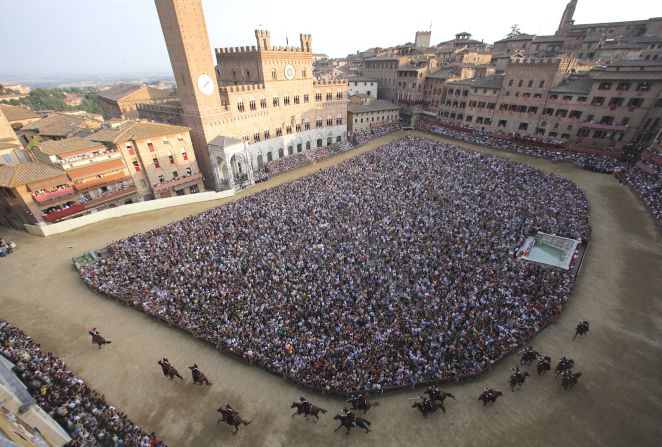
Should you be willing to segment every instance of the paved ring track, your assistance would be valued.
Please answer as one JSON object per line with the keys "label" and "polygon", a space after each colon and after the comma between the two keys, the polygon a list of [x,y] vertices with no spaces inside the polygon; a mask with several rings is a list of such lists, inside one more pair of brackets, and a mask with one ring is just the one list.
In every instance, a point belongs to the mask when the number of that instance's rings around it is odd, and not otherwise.
{"label": "paved ring track", "polygon": [[[131,234],[147,230],[228,201],[222,201],[178,207],[111,220],[45,239],[2,228],[1,233],[18,244],[19,249],[0,263],[0,316],[28,332],[46,348],[57,353],[69,366],[149,432],[154,430],[171,446],[336,446],[339,442],[352,446],[440,445],[459,446],[521,445],[530,446],[564,445],[657,446],[662,433],[662,319],[662,240],[651,218],[633,193],[612,177],[584,171],[570,165],[453,142],[459,145],[523,161],[537,168],[562,175],[577,183],[585,191],[591,207],[592,240],[572,296],[558,321],[533,338],[535,348],[557,360],[562,354],[574,358],[583,376],[575,390],[564,392],[553,377],[531,377],[519,392],[507,391],[506,378],[519,357],[511,354],[475,382],[443,387],[458,398],[447,402],[447,414],[434,414],[424,421],[406,399],[420,391],[381,397],[381,405],[367,413],[374,431],[368,435],[355,430],[348,436],[336,431],[333,414],[344,402],[306,392],[307,397],[329,411],[318,423],[290,417],[289,404],[304,392],[273,375],[224,355],[184,333],[152,319],[139,312],[98,295],[84,285],[71,265],[71,258]],[[371,141],[360,148],[273,178],[235,196],[231,200],[292,179],[382,145],[408,133],[442,141],[450,140],[417,132],[398,132]],[[210,387],[194,387],[188,375],[185,383],[165,381],[155,360],[166,354],[181,371],[196,361],[214,384]],[[253,423],[233,436],[229,426],[216,426],[216,408],[228,401]],[[504,390],[504,397],[492,408],[482,408],[476,397],[487,384]],[[89,343],[87,330],[96,325],[113,344],[100,351]],[[591,320],[590,335],[572,343],[573,328],[580,319]]]}

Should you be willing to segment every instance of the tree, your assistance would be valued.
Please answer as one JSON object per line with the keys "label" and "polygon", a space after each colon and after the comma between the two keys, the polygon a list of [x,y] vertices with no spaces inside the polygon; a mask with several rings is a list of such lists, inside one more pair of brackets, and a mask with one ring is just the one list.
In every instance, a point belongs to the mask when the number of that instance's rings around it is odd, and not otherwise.
{"label": "tree", "polygon": [[511,31],[508,33],[506,37],[509,38],[513,38],[521,35],[524,33],[522,33],[518,24],[513,24],[511,27]]}

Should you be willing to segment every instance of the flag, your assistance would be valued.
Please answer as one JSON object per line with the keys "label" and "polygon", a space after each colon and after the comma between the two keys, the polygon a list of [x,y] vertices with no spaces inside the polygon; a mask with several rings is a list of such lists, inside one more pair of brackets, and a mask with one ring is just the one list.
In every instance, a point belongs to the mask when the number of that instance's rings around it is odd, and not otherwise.
{"label": "flag", "polygon": [[290,46],[289,45],[289,42],[287,34],[286,36],[286,45]]}

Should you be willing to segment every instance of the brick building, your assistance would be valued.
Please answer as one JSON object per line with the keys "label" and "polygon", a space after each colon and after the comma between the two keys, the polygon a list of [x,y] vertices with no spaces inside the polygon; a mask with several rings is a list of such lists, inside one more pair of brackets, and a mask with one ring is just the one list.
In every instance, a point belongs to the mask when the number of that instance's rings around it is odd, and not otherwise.
{"label": "brick building", "polygon": [[[182,116],[181,122],[190,129],[192,142],[208,188],[219,189],[230,183],[224,175],[239,175],[222,167],[234,165],[232,157],[247,157],[243,164],[250,170],[264,166],[267,161],[322,145],[332,144],[346,139],[347,81],[314,81],[313,66],[312,36],[301,33],[299,46],[273,46],[269,31],[255,30],[255,45],[250,46],[215,49],[216,67],[212,63],[210,47],[202,6],[199,0],[171,0],[156,3],[177,86],[177,93],[182,108],[172,107],[158,111],[152,110],[152,116],[165,118],[169,110]],[[208,144],[217,137],[245,140],[248,144],[246,153],[225,152],[226,146],[220,146],[224,152],[209,156]]]}
{"label": "brick building", "polygon": [[137,108],[139,104],[148,104],[173,97],[168,91],[143,85],[119,84],[98,92],[98,99],[105,118],[137,119],[138,115]]}

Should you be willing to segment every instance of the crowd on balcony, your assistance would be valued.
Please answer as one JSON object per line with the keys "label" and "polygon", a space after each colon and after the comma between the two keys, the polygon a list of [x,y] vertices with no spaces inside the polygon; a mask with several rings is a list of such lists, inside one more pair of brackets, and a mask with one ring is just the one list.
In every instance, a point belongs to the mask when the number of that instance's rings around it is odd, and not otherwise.
{"label": "crowd on balcony", "polygon": [[390,123],[377,127],[371,127],[371,128],[355,132],[354,137],[356,145],[361,145],[372,139],[400,130],[400,126],[398,122]]}
{"label": "crowd on balcony", "polygon": [[68,432],[72,439],[66,447],[109,446],[115,447],[126,446],[153,447],[165,447],[164,443],[158,440],[153,433],[149,434],[135,424],[123,413],[106,401],[103,396],[88,386],[81,378],[77,376],[54,354],[47,351],[24,332],[5,321],[0,319],[0,354],[14,364],[14,373],[25,385],[37,404]]}
{"label": "crowd on balcony", "polygon": [[565,142],[561,140],[524,135],[514,132],[504,132],[488,130],[484,130],[468,127],[458,130],[458,124],[447,127],[440,120],[420,119],[414,126],[418,129],[474,144],[491,147],[511,152],[521,153],[527,155],[559,161],[568,161],[583,169],[603,173],[610,173],[624,168],[623,163],[613,157],[592,153],[575,152],[562,149]]}
{"label": "crowd on balcony", "polygon": [[99,151],[88,152],[64,158],[61,161],[62,164],[68,164],[76,162],[81,160],[90,159],[101,156],[106,155],[111,155],[116,153],[118,154],[121,152],[116,147],[112,149],[107,149]]}
{"label": "crowd on balcony", "polygon": [[353,145],[348,141],[344,141],[338,143],[316,148],[301,152],[282,158],[268,162],[265,167],[266,172],[271,175],[275,175],[308,165],[336,154],[353,148]]}
{"label": "crowd on balcony", "polygon": [[587,200],[579,188],[568,180],[510,160],[412,136],[408,136],[327,169],[194,216],[109,244],[107,257],[79,271],[88,286],[158,318],[190,331],[194,336],[267,369],[314,388],[347,392],[361,388],[376,390],[435,380],[457,380],[478,374],[552,320],[569,297],[575,274],[516,259],[516,252],[526,238],[538,230],[584,241],[590,237]]}
{"label": "crowd on balcony", "polygon": [[38,197],[47,194],[68,189],[72,187],[70,184],[62,184],[52,187],[39,189],[32,192],[32,197],[36,199]]}

